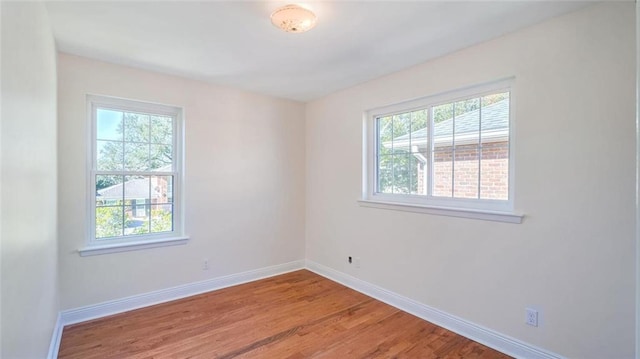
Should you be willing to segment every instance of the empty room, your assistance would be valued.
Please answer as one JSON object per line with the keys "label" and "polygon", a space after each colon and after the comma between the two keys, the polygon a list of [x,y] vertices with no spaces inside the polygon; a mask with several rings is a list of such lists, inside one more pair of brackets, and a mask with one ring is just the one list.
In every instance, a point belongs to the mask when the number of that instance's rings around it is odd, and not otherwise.
{"label": "empty room", "polygon": [[1,359],[108,358],[518,358],[640,359],[638,161],[638,6],[635,1],[27,1],[0,1],[1,88],[0,161],[0,355]]}

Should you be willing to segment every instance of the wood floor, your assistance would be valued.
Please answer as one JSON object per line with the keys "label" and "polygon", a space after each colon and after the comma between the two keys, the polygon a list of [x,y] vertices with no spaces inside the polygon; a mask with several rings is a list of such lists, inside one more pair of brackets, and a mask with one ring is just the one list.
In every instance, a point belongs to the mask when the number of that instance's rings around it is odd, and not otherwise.
{"label": "wood floor", "polygon": [[301,270],[271,278],[70,326],[64,328],[59,354],[60,358],[297,358],[510,358],[503,354],[305,270]]}

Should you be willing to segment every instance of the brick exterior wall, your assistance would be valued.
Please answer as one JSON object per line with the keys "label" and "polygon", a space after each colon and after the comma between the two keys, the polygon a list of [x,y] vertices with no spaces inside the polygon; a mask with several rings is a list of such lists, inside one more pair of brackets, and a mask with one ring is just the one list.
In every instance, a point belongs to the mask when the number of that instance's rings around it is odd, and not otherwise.
{"label": "brick exterior wall", "polygon": [[[483,143],[481,151],[481,158],[479,162],[479,153],[477,145],[468,145],[456,146],[455,155],[455,162],[452,162],[453,152],[451,147],[436,147],[434,155],[434,179],[433,196],[451,197],[453,188],[453,196],[457,198],[478,198],[478,178],[480,174],[480,199],[508,199],[508,142],[497,142],[495,143]],[[423,164],[418,164],[418,193],[425,193],[424,168]]]}

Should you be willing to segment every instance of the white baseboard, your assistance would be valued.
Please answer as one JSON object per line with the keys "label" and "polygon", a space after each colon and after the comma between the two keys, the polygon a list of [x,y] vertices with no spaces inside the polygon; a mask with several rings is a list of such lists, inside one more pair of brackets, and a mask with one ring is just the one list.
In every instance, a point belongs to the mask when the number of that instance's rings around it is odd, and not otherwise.
{"label": "white baseboard", "polygon": [[52,359],[57,358],[61,339],[63,330],[62,318],[61,313],[58,313],[56,322],[53,331],[49,349],[47,358]]}
{"label": "white baseboard", "polygon": [[61,311],[53,335],[48,358],[52,359],[57,358],[63,326],[107,316],[149,306],[208,292],[257,280],[305,268],[305,260],[299,260],[291,262],[206,280],[151,292],[73,309]]}
{"label": "white baseboard", "polygon": [[307,269],[327,278],[409,313],[475,341],[509,355],[517,358],[538,359],[559,359],[564,357],[520,341],[489,329],[428,306],[382,288],[344,273],[314,262],[307,260],[306,265]]}
{"label": "white baseboard", "polygon": [[56,359],[64,326],[119,313],[191,296],[253,281],[305,268],[320,275],[428,321],[492,348],[517,358],[538,359],[562,359],[563,357],[465,320],[415,301],[344,273],[311,261],[301,260],[193,283],[124,298],[60,312],[53,333],[48,356],[49,359]]}

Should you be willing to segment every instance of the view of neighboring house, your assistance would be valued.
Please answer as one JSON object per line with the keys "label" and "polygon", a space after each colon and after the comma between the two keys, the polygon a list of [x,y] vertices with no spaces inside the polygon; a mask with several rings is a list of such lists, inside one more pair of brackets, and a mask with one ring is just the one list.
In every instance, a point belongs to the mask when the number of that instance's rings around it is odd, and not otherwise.
{"label": "view of neighboring house", "polygon": [[139,176],[125,181],[96,191],[96,204],[98,207],[103,206],[120,206],[124,205],[124,218],[126,225],[124,231],[127,235],[138,227],[145,225],[151,215],[152,210],[160,209],[164,211],[171,211],[170,205],[173,201],[172,176]]}
{"label": "view of neighboring house", "polygon": [[[432,175],[434,196],[463,198],[508,199],[509,149],[509,99],[507,98],[486,106],[434,123],[433,146],[434,173]],[[428,177],[425,173],[429,150],[427,127],[396,137],[382,145],[388,148],[405,149],[412,154],[415,159],[417,186],[417,194],[427,194]]]}

